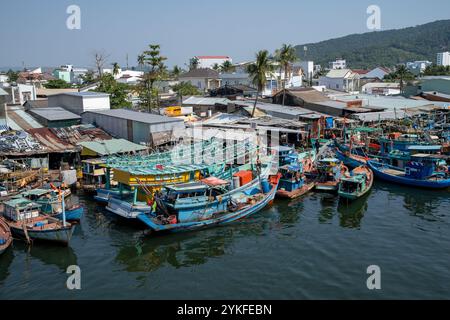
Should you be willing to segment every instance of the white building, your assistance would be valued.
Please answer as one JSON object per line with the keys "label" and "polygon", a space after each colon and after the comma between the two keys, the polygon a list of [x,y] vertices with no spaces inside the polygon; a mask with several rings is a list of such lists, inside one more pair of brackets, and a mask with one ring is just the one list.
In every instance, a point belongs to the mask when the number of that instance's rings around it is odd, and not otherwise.
{"label": "white building", "polygon": [[216,64],[220,66],[221,65],[226,61],[228,61],[232,63],[232,61],[231,57],[227,56],[197,56],[195,57],[198,61],[198,68],[213,68]]}
{"label": "white building", "polygon": [[7,75],[5,74],[0,74],[0,83],[5,83],[9,81],[7,80],[9,80]]}
{"label": "white building", "polygon": [[219,88],[221,84],[218,72],[214,70],[206,68],[199,68],[197,69],[193,69],[179,76],[179,82],[189,82],[200,90],[205,92],[209,90]]}
{"label": "white building", "polygon": [[229,73],[221,73],[220,76],[221,81],[221,85],[230,85],[228,86],[236,85],[240,85],[253,86],[249,77],[249,74],[245,72],[241,71],[237,72]]}
{"label": "white building", "polygon": [[72,93],[65,93],[54,95],[48,97],[48,107],[61,107],[65,109],[78,115],[88,111],[105,110],[110,110],[110,95],[105,93],[87,92],[76,92]]}
{"label": "white building", "polygon": [[337,59],[334,61],[329,63],[329,67],[331,70],[342,69],[346,69],[347,67],[346,60],[344,59]]}
{"label": "white building", "polygon": [[348,92],[355,92],[359,90],[360,76],[356,73],[349,69],[337,69],[333,70],[330,70],[328,74],[319,78],[319,86],[324,86],[328,89],[333,90]]}
{"label": "white building", "polygon": [[450,52],[442,52],[437,54],[437,65],[444,66],[450,66]]}
{"label": "white building", "polygon": [[413,62],[407,62],[406,65],[407,69],[414,74],[418,75],[424,72],[427,67],[432,65],[432,62],[428,61],[415,61]]}
{"label": "white building", "polygon": [[312,61],[301,61],[299,64],[299,65],[303,71],[303,73],[306,79],[309,80],[313,77],[315,73],[314,62]]}
{"label": "white building", "polygon": [[35,86],[34,85],[22,84],[17,84],[17,86],[12,86],[10,87],[11,93],[11,103],[14,104],[18,104],[23,105],[26,101],[31,100],[36,100],[37,98],[37,91]]}
{"label": "white building", "polygon": [[366,94],[375,95],[382,95],[386,96],[391,95],[398,95],[401,93],[400,90],[400,84],[398,83],[375,82],[370,82],[362,86],[362,93]]}

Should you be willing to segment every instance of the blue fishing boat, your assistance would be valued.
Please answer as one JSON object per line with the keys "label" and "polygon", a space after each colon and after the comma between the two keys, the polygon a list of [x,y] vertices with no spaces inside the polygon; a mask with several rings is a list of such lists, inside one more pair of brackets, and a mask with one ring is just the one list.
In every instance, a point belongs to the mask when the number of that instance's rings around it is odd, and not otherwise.
{"label": "blue fishing boat", "polygon": [[190,231],[227,224],[247,217],[259,211],[272,202],[275,196],[278,186],[280,174],[261,180],[260,184],[248,186],[241,191],[228,194],[212,194],[215,187],[207,186],[203,184],[193,183],[168,189],[167,195],[163,201],[163,207],[158,207],[157,211],[146,214],[141,214],[137,216],[149,229],[155,232],[161,232],[166,231],[175,232]]}
{"label": "blue fishing boat", "polygon": [[6,222],[1,216],[0,219],[0,255],[2,254],[8,249],[12,242],[12,236],[10,228]]}
{"label": "blue fishing boat", "polygon": [[419,187],[431,189],[441,189],[450,187],[450,176],[448,171],[448,167],[436,170],[435,161],[436,160],[433,156],[427,155],[416,155],[411,157],[411,161],[409,161],[403,169],[372,160],[368,162],[369,167],[371,168],[377,178],[387,181],[413,187]]}
{"label": "blue fishing boat", "polygon": [[350,168],[356,168],[362,166],[367,165],[368,158],[366,157],[355,154],[350,153],[350,151],[343,152],[338,148],[336,148],[335,151],[336,158],[343,162],[344,164]]}
{"label": "blue fishing boat", "polygon": [[20,238],[24,238],[29,242],[33,240],[41,240],[54,242],[68,245],[74,231],[75,225],[43,214],[40,211],[40,205],[25,198],[17,198],[4,203],[4,208],[3,216],[5,219],[13,234]]}

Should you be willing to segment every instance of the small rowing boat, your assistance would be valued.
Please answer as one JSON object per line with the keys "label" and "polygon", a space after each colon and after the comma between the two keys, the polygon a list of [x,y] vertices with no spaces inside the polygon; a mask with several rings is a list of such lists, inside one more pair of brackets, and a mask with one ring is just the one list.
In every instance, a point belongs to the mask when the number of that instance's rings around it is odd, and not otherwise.
{"label": "small rowing boat", "polygon": [[11,231],[8,225],[5,220],[1,217],[0,218],[0,255],[4,253],[12,243],[12,236]]}

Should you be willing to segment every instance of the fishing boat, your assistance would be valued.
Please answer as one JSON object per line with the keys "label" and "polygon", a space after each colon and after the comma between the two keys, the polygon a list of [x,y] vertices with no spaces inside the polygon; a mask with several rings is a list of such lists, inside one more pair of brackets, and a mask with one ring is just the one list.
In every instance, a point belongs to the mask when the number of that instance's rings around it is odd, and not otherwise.
{"label": "fishing boat", "polygon": [[280,198],[284,198],[293,199],[301,196],[312,190],[316,184],[314,182],[307,179],[303,173],[303,169],[301,165],[285,165],[279,169],[281,176],[277,191],[276,196]]}
{"label": "fishing boat", "polygon": [[367,163],[377,178],[387,181],[413,187],[419,187],[431,189],[441,189],[450,187],[450,176],[448,167],[436,167],[436,156],[423,154],[411,156],[411,160],[406,165],[404,169],[402,169],[380,162],[371,160]]}
{"label": "fishing boat", "polygon": [[345,151],[345,152],[342,151],[338,148],[336,148],[335,151],[336,158],[343,162],[344,164],[350,168],[356,168],[365,165],[367,165],[367,162],[370,158],[355,154],[354,154],[349,151]]}
{"label": "fishing boat", "polygon": [[49,241],[68,245],[74,231],[75,225],[69,223],[64,220],[62,222],[58,219],[45,215],[40,212],[40,205],[25,198],[17,198],[4,203],[4,210],[3,215],[12,233],[18,237],[24,238],[29,242],[32,240],[38,240]]}
{"label": "fishing boat", "polygon": [[[62,210],[62,203],[56,191],[51,189],[35,189],[24,192],[15,197],[23,197],[28,199],[41,205],[41,212],[55,218],[61,220],[63,219]],[[63,191],[65,198],[66,204],[65,213],[65,217],[67,221],[75,222],[80,221],[84,213],[84,208],[78,204],[67,205],[67,200],[66,191]]]}
{"label": "fishing boat", "polygon": [[[199,183],[195,182],[180,186],[168,187],[166,195],[162,202],[163,206],[157,208],[156,212],[152,212],[148,214],[143,213],[137,216],[148,228],[154,232],[161,232],[165,231],[176,232],[196,230],[230,223],[247,217],[259,211],[272,202],[275,196],[278,186],[280,173],[267,179],[259,178],[255,179],[260,182],[256,184],[251,183],[234,191],[225,194],[221,193],[216,184],[212,185],[205,183]],[[229,182],[225,181],[220,181],[221,186],[225,186]]]}
{"label": "fishing boat", "polygon": [[325,158],[317,161],[317,174],[315,186],[316,190],[328,192],[337,192],[338,190],[340,179],[348,173],[348,169],[339,159],[335,158]]}
{"label": "fishing boat", "polygon": [[355,200],[362,197],[368,193],[371,189],[373,185],[374,178],[372,170],[365,166],[361,166],[352,170],[349,177],[342,177],[339,186],[338,194],[342,198],[350,200]]}
{"label": "fishing boat", "polygon": [[12,236],[10,228],[6,222],[1,216],[0,218],[0,255],[4,253],[12,243]]}

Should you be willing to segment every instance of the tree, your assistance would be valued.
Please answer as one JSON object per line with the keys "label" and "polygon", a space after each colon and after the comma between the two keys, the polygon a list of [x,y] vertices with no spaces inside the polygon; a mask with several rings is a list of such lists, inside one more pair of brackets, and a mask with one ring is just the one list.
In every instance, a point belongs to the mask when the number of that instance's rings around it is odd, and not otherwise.
{"label": "tree", "polygon": [[283,44],[281,48],[277,50],[275,55],[276,59],[280,66],[280,71],[284,68],[284,80],[282,81],[283,93],[282,105],[285,105],[286,84],[288,77],[288,73],[291,77],[292,70],[292,66],[298,59],[297,54],[295,48],[291,45]]}
{"label": "tree", "polygon": [[433,65],[427,67],[424,72],[424,75],[429,76],[446,76],[450,75],[450,66],[445,66],[433,64]]}
{"label": "tree", "polygon": [[137,61],[140,68],[142,70],[145,63],[146,56],[144,55],[146,54],[141,54],[139,55],[138,56]]}
{"label": "tree", "polygon": [[80,76],[82,80],[84,85],[86,85],[94,83],[96,80],[95,75],[93,71],[89,71],[85,74]]}
{"label": "tree", "polygon": [[137,88],[140,96],[141,104],[145,106],[148,112],[151,112],[154,106],[156,100],[156,105],[159,109],[158,102],[158,90],[155,86],[155,82],[163,79],[167,74],[167,68],[163,62],[168,59],[160,55],[160,45],[149,45],[149,49],[143,52],[145,64],[149,65],[149,71],[145,73]]}
{"label": "tree", "polygon": [[255,112],[259,94],[261,93],[266,85],[267,81],[267,76],[271,76],[273,74],[274,68],[273,64],[270,58],[269,52],[266,50],[260,50],[256,55],[256,61],[253,63],[247,66],[247,72],[249,76],[252,81],[253,85],[255,85],[257,89],[257,93],[254,104],[251,117],[253,118]]}
{"label": "tree", "polygon": [[115,77],[116,76],[120,73],[120,67],[118,63],[116,62],[112,64],[113,68],[112,73]]}
{"label": "tree", "polygon": [[198,69],[199,65],[199,59],[197,57],[193,57],[195,58],[190,59],[189,66],[189,70],[191,70]]}
{"label": "tree", "polygon": [[45,88],[50,89],[61,89],[70,88],[72,87],[71,84],[70,84],[65,81],[61,79],[56,79],[54,80],[49,80],[45,85],[44,83]]}
{"label": "tree", "polygon": [[227,60],[228,61],[224,61],[224,62],[220,67],[221,71],[225,73],[233,72],[235,69],[235,68],[231,62]]}
{"label": "tree", "polygon": [[183,96],[188,96],[201,95],[201,93],[198,88],[193,85],[189,82],[182,82],[172,86],[172,90],[177,93],[177,94],[180,98],[182,104],[183,98]]}
{"label": "tree", "polygon": [[183,72],[181,68],[176,65],[173,68],[172,72],[172,76],[176,79],[178,79],[178,78],[182,72]]}
{"label": "tree", "polygon": [[413,74],[407,69],[405,65],[398,65],[396,71],[389,74],[383,79],[388,80],[399,80],[400,82],[400,89],[401,93],[403,93],[404,83],[404,81],[409,80],[411,80],[415,78],[414,74]]}
{"label": "tree", "polygon": [[19,77],[19,73],[14,71],[11,69],[9,69],[6,74],[8,78],[8,80],[10,83],[15,82],[17,81]]}
{"label": "tree", "polygon": [[92,54],[94,55],[95,66],[97,70],[99,78],[100,77],[102,77],[103,72],[103,68],[106,63],[109,56],[108,54],[107,54],[103,51],[96,51]]}
{"label": "tree", "polygon": [[221,69],[221,65],[220,67],[218,63],[215,63],[212,68],[213,70],[218,71]]}
{"label": "tree", "polygon": [[117,82],[112,74],[104,74],[99,80],[99,86],[93,91],[98,92],[106,93],[110,94],[110,98],[111,106],[114,109],[131,107],[131,103],[128,99],[128,95],[129,87],[128,85]]}

